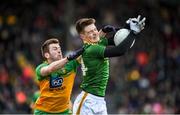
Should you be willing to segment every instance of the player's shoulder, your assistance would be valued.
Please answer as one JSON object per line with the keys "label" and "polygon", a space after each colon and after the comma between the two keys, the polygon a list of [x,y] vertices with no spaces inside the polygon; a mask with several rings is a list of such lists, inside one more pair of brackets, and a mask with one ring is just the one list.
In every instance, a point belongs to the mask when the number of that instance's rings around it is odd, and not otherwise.
{"label": "player's shoulder", "polygon": [[98,44],[105,46],[107,46],[108,45],[108,41],[106,37],[100,37],[99,43]]}
{"label": "player's shoulder", "polygon": [[38,65],[37,64],[36,70],[37,70],[43,67],[48,65],[48,63],[44,62],[42,63]]}
{"label": "player's shoulder", "polygon": [[100,46],[100,44],[96,43],[94,44],[85,44],[84,47],[85,50],[91,50],[92,49]]}

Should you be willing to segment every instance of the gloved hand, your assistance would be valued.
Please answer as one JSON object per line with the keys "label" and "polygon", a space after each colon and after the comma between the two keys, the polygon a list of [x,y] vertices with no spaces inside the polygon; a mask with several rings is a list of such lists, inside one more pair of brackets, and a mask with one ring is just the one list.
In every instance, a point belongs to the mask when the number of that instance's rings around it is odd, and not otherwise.
{"label": "gloved hand", "polygon": [[77,58],[78,57],[84,52],[84,47],[81,48],[75,51],[67,56],[67,59],[70,61]]}
{"label": "gloved hand", "polygon": [[110,25],[107,25],[103,27],[102,30],[104,33],[115,32],[116,30],[116,28],[115,27]]}
{"label": "gloved hand", "polygon": [[136,18],[129,18],[126,22],[127,25],[128,23],[130,30],[131,30],[136,34],[140,33],[144,28],[145,24],[145,23],[146,18],[144,17],[141,21],[140,18],[141,16],[140,15]]}

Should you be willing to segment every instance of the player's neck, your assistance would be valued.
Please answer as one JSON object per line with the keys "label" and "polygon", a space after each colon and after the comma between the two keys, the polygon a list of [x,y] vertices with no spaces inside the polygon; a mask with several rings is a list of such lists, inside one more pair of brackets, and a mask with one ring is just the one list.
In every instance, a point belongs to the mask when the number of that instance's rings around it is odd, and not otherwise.
{"label": "player's neck", "polygon": [[49,64],[53,62],[53,60],[49,59],[47,61],[48,65]]}
{"label": "player's neck", "polygon": [[84,44],[93,44],[91,45],[96,44],[99,42],[93,42],[85,40],[84,41],[83,40]]}

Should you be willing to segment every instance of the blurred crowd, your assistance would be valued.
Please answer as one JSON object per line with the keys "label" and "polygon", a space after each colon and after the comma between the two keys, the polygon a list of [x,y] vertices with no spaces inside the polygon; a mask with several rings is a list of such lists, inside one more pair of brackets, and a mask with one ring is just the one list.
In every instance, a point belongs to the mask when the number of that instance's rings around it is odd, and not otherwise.
{"label": "blurred crowd", "polygon": [[[31,103],[34,92],[38,90],[34,71],[35,67],[43,61],[41,56],[40,49],[41,44],[49,37],[55,36],[60,39],[61,44],[64,55],[73,50],[81,46],[82,44],[75,31],[74,24],[77,19],[84,17],[91,17],[96,19],[97,26],[99,29],[108,24],[118,27],[123,27],[126,20],[130,17],[136,17],[140,14],[146,17],[146,26],[142,33],[138,37],[134,46],[126,55],[110,59],[110,77],[106,94],[108,113],[132,113],[147,113],[151,114],[176,113],[180,113],[180,88],[178,84],[180,84],[180,1],[176,0],[58,0],[52,0],[48,1],[44,0],[29,0],[15,1],[17,0],[8,1],[2,0],[0,3],[0,83],[0,113],[31,113],[30,103]],[[81,72],[80,70],[77,75],[72,96],[72,101],[76,97],[80,90]]]}

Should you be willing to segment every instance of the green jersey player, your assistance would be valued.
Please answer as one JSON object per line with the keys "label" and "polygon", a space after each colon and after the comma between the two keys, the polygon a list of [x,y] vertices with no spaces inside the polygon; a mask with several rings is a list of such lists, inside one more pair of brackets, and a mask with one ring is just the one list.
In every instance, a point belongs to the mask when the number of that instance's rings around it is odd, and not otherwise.
{"label": "green jersey player", "polygon": [[[83,77],[84,79],[81,85],[81,88],[85,91],[95,95],[103,97],[104,95],[105,97],[105,91],[109,75],[109,60],[108,58],[104,58],[104,53],[105,47],[103,46],[107,46],[107,39],[106,39],[102,37],[98,43],[96,44],[90,44],[86,43],[84,44],[85,48],[85,52],[86,51],[83,55],[81,61]],[[88,46],[90,47],[87,47]]]}
{"label": "green jersey player", "polygon": [[[107,39],[103,36],[102,35],[104,35],[109,32],[114,31],[115,33],[115,28],[112,26],[105,26],[99,33],[95,25],[95,19],[89,18],[84,18],[79,20],[76,23],[76,29],[84,43],[84,46],[85,50],[82,55],[81,64],[83,75],[83,80],[81,86],[81,87],[83,91],[79,94],[74,103],[73,108],[73,113],[76,114],[80,114],[84,115],[89,114],[101,114],[106,115],[107,113],[106,103],[104,99],[106,89],[108,80],[109,78],[109,57],[121,56],[122,55],[129,49],[131,45],[134,41],[136,34],[140,32],[144,27],[145,23],[140,23],[139,19],[134,18],[133,20],[130,19],[128,23],[129,25],[129,29],[130,33],[127,37],[123,42],[116,46],[110,47],[106,47],[109,45],[113,45],[114,43],[113,39]],[[101,33],[101,37],[100,36]]]}

